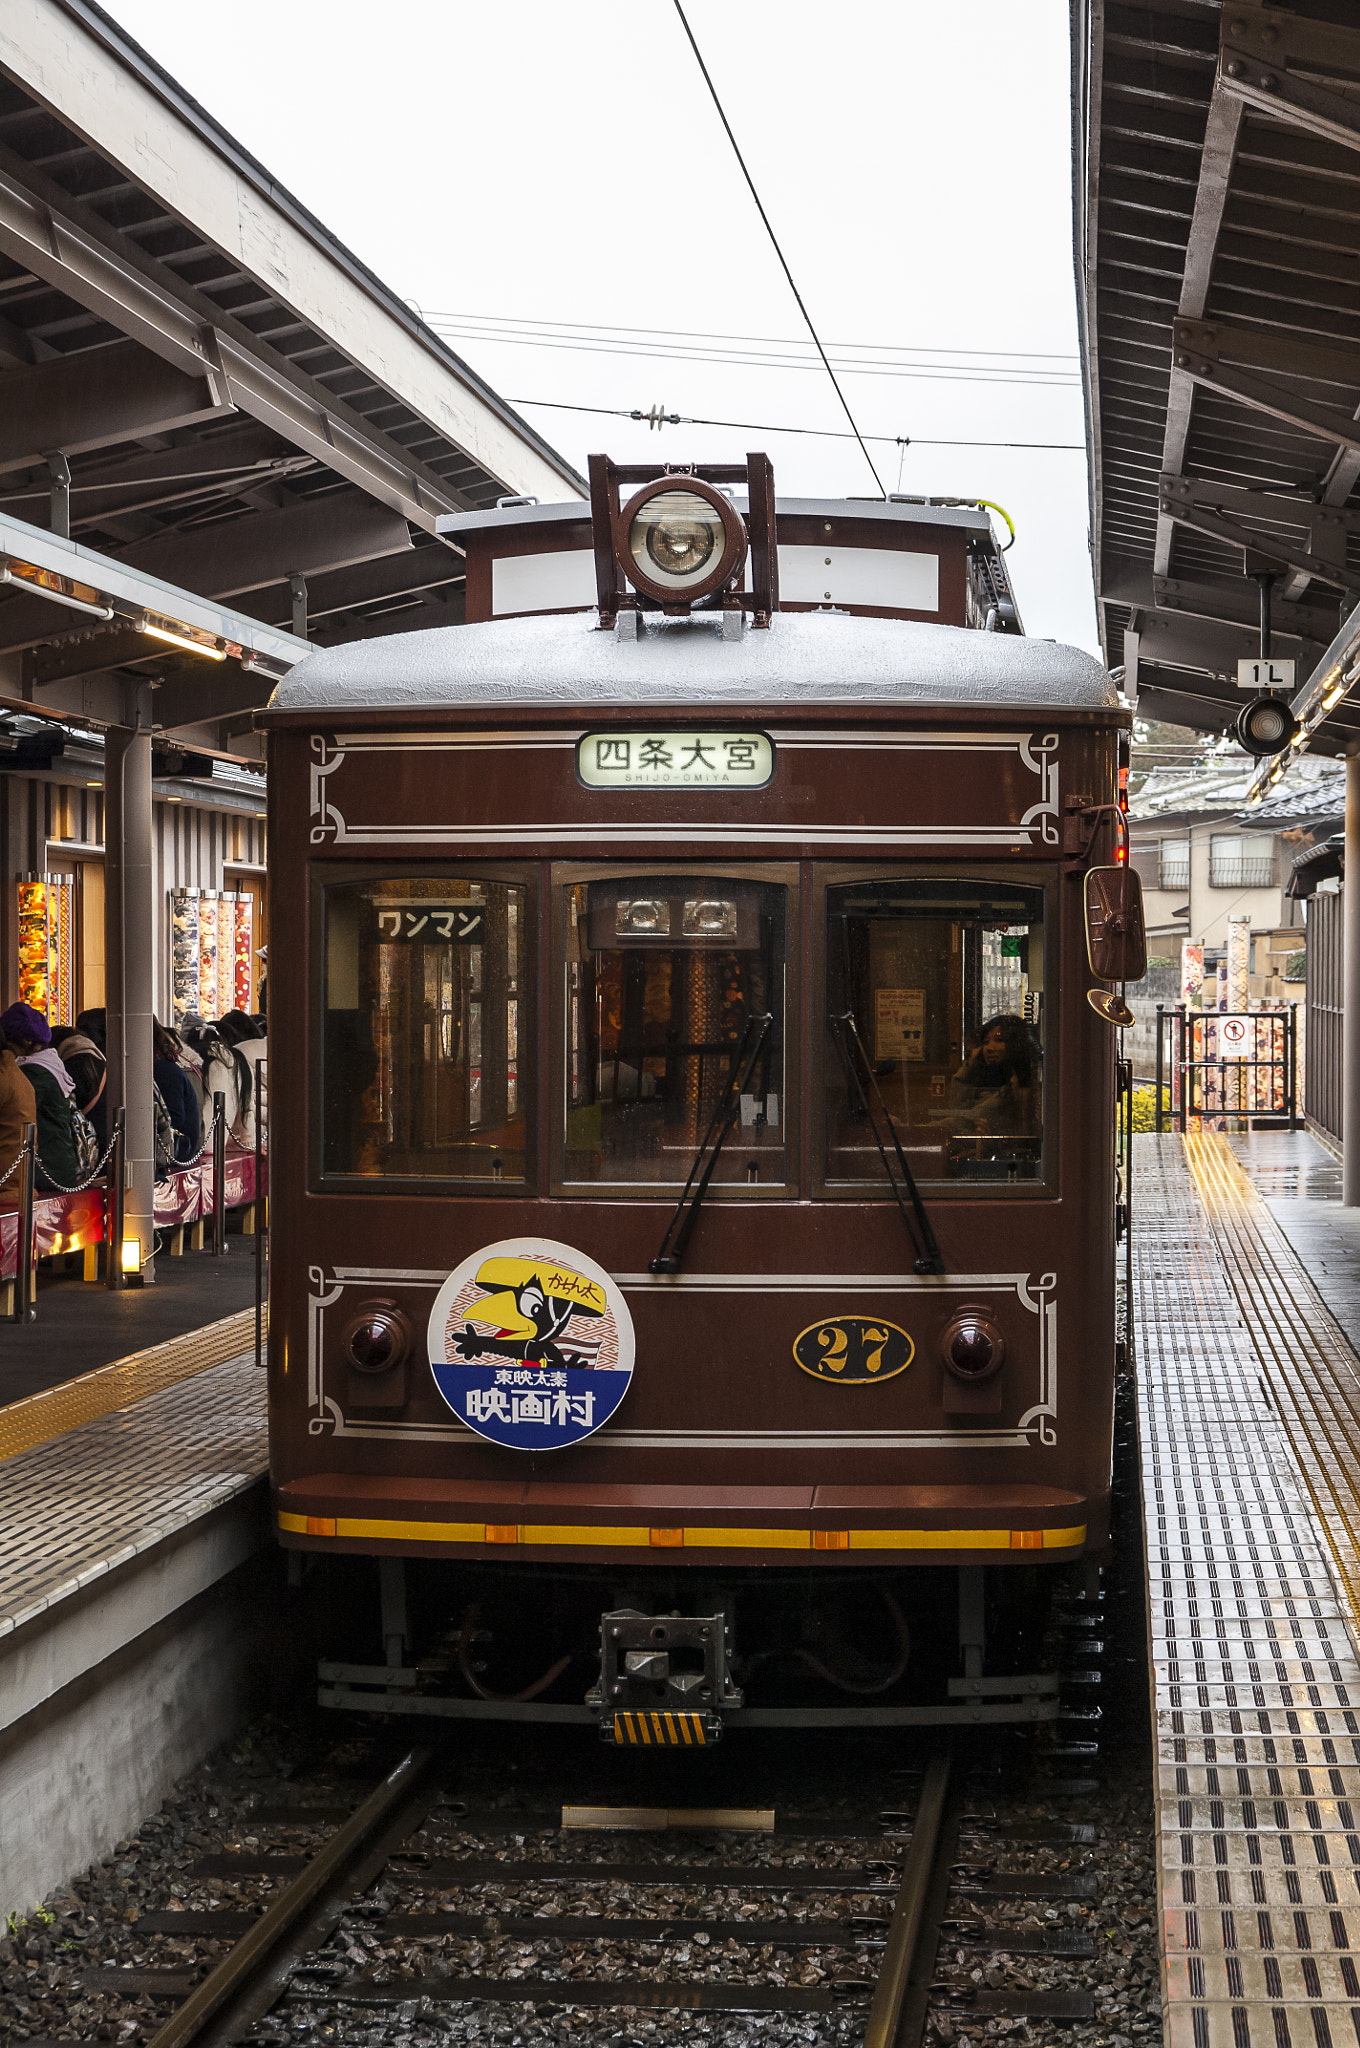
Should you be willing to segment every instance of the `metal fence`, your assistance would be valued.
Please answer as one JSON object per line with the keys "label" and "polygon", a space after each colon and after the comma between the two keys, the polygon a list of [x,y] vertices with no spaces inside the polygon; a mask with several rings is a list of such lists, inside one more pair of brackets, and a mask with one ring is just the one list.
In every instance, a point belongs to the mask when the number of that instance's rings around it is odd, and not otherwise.
{"label": "metal fence", "polygon": [[1297,1004],[1278,1011],[1230,1012],[1190,1010],[1185,1004],[1169,1007],[1158,1004],[1156,1016],[1156,1129],[1182,1131],[1225,1127],[1235,1119],[1295,1127],[1298,1120],[1297,1085],[1298,1047]]}

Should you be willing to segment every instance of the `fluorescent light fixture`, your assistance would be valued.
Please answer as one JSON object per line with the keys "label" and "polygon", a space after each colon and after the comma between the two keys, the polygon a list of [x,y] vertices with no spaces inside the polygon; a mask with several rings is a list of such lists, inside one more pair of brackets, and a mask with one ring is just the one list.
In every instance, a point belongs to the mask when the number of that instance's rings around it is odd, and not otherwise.
{"label": "fluorescent light fixture", "polygon": [[169,645],[214,661],[225,661],[226,648],[205,639],[201,640],[191,637],[188,631],[143,613],[136,621],[139,630]]}
{"label": "fluorescent light fixture", "polygon": [[276,683],[282,681],[286,673],[284,669],[275,667],[251,654],[242,653],[240,664],[243,672],[260,675]]}
{"label": "fluorescent light fixture", "polygon": [[[98,592],[85,585],[75,586],[70,579],[14,558],[0,556],[0,582],[64,606],[75,611],[106,621],[114,617],[113,607],[101,600]],[[77,589],[88,590],[90,595],[83,597],[75,594]]]}

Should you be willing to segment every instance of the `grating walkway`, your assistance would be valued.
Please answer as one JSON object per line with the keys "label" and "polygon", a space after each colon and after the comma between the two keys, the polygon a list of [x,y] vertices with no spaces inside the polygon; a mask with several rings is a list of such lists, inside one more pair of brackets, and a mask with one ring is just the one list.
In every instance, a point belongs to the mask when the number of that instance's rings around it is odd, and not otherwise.
{"label": "grating walkway", "polygon": [[1360,1578],[1353,1536],[1360,1518],[1346,1475],[1360,1479],[1360,1366],[1289,1245],[1221,1137],[1140,1139],[1134,1302],[1158,1756],[1158,1859],[1163,1928],[1165,2038],[1175,2048],[1340,2048],[1360,2044],[1360,1663],[1348,1624]]}
{"label": "grating walkway", "polygon": [[267,1469],[265,1374],[255,1367],[253,1350],[218,1364],[18,1452],[0,1465],[0,1642],[25,1622],[256,1485]]}

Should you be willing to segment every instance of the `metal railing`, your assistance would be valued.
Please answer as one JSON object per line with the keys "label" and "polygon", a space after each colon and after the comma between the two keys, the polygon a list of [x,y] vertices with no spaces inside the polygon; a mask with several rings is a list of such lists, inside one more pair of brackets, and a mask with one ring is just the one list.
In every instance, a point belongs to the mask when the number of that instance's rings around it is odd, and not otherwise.
{"label": "metal railing", "polygon": [[1188,890],[1190,879],[1190,870],[1188,862],[1183,863],[1163,861],[1160,865],[1158,876],[1158,886],[1165,890]]}
{"label": "metal railing", "polygon": [[1239,856],[1218,858],[1211,856],[1209,881],[1212,887],[1270,887],[1274,881],[1274,863],[1272,857],[1245,857]]}
{"label": "metal railing", "polygon": [[1225,1012],[1156,1005],[1156,1130],[1198,1131],[1206,1121],[1211,1129],[1240,1119],[1298,1126],[1297,1077],[1298,1055],[1297,1003],[1276,1011]]}

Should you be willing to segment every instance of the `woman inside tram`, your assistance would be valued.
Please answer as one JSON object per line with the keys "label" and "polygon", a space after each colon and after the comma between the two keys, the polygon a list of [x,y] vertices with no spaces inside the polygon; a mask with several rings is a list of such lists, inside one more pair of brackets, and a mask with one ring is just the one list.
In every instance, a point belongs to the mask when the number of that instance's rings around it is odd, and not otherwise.
{"label": "woman inside tram", "polygon": [[950,1080],[949,1109],[953,1129],[959,1136],[1029,1136],[1039,1130],[1040,1053],[1034,1034],[1020,1015],[1003,1013],[984,1022],[975,1038],[970,1035],[967,1057]]}

